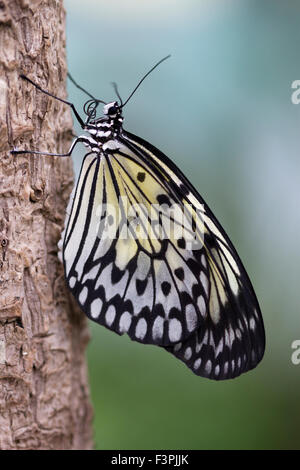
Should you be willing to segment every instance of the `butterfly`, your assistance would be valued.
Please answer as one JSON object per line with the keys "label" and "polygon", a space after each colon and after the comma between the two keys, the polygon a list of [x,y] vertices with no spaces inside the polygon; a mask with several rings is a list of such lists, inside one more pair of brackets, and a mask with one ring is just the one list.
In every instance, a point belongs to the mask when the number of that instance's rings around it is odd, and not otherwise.
{"label": "butterfly", "polygon": [[[65,226],[60,245],[67,285],[81,308],[90,319],[121,335],[126,334],[133,340],[141,343],[156,345],[166,350],[182,361],[197,375],[216,380],[231,379],[256,367],[263,357],[265,346],[265,335],[263,321],[257,298],[245,269],[233,245],[218,221],[198,192],[175,164],[153,145],[123,129],[123,108],[143,81],[167,56],[158,62],[140,81],[124,104],[114,83],[114,87],[119,100],[107,103],[97,99],[81,87],[69,76],[73,83],[90,97],[83,107],[87,117],[84,122],[73,104],[53,95],[23,75],[21,77],[42,92],[69,105],[86,134],[76,137],[68,153],[58,155],[69,156],[79,141],[87,147],[76,187],[70,199]],[[44,152],[13,149],[12,154],[34,153],[40,155]],[[104,104],[102,117],[97,117],[96,111],[100,103]]]}

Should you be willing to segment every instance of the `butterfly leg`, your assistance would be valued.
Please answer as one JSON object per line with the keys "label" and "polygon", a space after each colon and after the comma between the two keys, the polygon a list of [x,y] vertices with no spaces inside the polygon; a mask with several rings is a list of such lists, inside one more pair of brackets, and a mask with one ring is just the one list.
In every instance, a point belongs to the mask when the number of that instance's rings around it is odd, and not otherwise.
{"label": "butterfly leg", "polygon": [[84,122],[78,113],[73,103],[70,102],[58,97],[43,89],[37,84],[27,77],[21,73],[20,78],[27,81],[30,83],[40,91],[45,94],[53,98],[66,104],[70,106],[73,111],[75,116],[79,123],[82,128],[85,128],[85,124]]}
{"label": "butterfly leg", "polygon": [[10,153],[14,155],[23,154],[36,154],[49,156],[53,156],[66,157],[71,156],[73,150],[75,146],[78,142],[84,142],[87,140],[83,137],[77,137],[72,143],[72,144],[68,152],[63,154],[51,153],[41,151],[23,150],[19,150],[15,149],[10,151]]}

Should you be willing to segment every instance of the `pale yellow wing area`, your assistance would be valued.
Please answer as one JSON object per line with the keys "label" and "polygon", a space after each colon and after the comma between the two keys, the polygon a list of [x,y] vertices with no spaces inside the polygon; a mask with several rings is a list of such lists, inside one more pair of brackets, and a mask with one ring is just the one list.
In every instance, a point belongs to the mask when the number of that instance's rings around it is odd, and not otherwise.
{"label": "pale yellow wing area", "polygon": [[96,321],[120,333],[126,332],[134,339],[145,342],[166,345],[183,340],[199,327],[206,315],[209,285],[207,268],[199,263],[194,255],[194,243],[199,254],[203,248],[201,241],[200,220],[192,220],[191,215],[157,169],[146,164],[125,145],[120,145],[119,150],[108,156],[102,155],[100,159],[92,155],[86,157],[77,186],[64,243],[64,260],[70,288],[85,312]]}

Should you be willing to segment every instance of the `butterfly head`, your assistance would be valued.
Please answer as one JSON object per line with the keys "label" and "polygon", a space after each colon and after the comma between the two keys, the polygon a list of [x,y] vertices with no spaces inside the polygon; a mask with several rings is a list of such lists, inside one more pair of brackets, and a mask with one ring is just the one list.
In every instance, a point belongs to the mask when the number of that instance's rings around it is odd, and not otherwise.
{"label": "butterfly head", "polygon": [[[109,102],[111,103],[106,103],[101,100],[95,99],[91,99],[86,102],[83,108],[84,111],[87,116],[86,124],[91,124],[96,125],[98,122],[109,121],[112,123],[116,121],[122,122],[123,118],[122,117],[122,107],[117,101]],[[103,111],[104,117],[96,118],[96,114],[99,103],[104,103]]]}
{"label": "butterfly head", "polygon": [[119,105],[117,101],[115,101],[104,105],[103,110],[103,114],[108,117],[112,119],[114,119],[119,118],[122,114],[122,109],[120,105]]}

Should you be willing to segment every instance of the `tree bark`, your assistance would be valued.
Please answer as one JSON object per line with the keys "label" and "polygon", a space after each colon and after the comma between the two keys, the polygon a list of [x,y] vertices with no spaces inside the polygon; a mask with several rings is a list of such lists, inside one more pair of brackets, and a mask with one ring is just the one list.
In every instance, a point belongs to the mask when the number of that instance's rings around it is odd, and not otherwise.
{"label": "tree bark", "polygon": [[66,97],[65,14],[62,2],[51,0],[0,0],[0,253],[0,449],[87,449],[92,447],[91,426],[91,412],[85,360],[85,350],[89,337],[85,318],[72,301],[65,285],[62,266],[57,257],[57,245],[63,225],[66,206],[73,184],[72,159],[37,155],[12,156],[9,151],[14,147],[63,153],[68,150],[71,139],[72,121],[69,107],[41,93],[18,76],[23,73],[52,93],[62,98]]}

